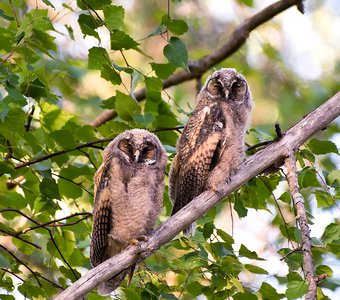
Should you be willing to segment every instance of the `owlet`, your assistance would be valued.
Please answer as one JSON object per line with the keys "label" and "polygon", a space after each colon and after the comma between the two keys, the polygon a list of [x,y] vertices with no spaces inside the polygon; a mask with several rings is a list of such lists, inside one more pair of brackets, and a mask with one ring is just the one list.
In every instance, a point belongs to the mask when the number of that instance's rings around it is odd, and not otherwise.
{"label": "owlet", "polygon": [[[169,195],[173,206],[172,215],[178,211],[206,189],[216,190],[217,186],[236,172],[238,167],[245,157],[245,147],[244,136],[248,124],[253,103],[250,90],[245,78],[234,69],[222,68],[211,75],[202,88],[196,99],[197,105],[186,125],[181,136],[176,145],[177,153],[173,160],[169,175]],[[187,235],[194,234],[195,223],[183,231]]]}
{"label": "owlet", "polygon": [[[154,228],[158,216],[162,207],[164,186],[164,174],[167,161],[167,155],[158,138],[147,130],[133,129],[119,135],[105,148],[103,162],[97,171],[94,177],[95,188],[94,197],[93,225],[90,249],[90,258],[93,268],[121,251],[132,241],[147,236]],[[98,288],[98,293],[102,295],[108,295],[121,284],[127,273],[133,273],[134,267],[123,271],[102,284]]]}

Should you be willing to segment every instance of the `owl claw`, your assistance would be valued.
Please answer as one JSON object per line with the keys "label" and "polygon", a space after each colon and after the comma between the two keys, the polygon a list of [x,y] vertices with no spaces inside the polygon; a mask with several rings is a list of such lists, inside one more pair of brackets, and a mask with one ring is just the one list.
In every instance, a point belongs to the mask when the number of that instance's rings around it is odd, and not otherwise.
{"label": "owl claw", "polygon": [[221,194],[218,189],[217,186],[213,185],[210,185],[209,188],[210,190],[217,194],[219,195],[217,196],[221,196]]}
{"label": "owl claw", "polygon": [[146,242],[148,241],[148,237],[144,235],[142,236],[141,236],[131,239],[128,244],[131,245],[140,245],[138,244],[142,241]]}

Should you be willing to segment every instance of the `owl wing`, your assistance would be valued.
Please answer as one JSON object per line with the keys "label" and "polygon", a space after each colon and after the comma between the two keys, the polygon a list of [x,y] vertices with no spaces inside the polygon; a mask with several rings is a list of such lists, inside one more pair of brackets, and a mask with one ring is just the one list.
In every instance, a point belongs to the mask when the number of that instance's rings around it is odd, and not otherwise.
{"label": "owl wing", "polygon": [[110,168],[110,164],[104,162],[99,168],[95,174],[94,179],[94,202],[93,221],[93,225],[90,249],[90,259],[93,266],[97,266],[98,265],[105,260],[105,255],[106,249],[108,242],[108,235],[111,229],[112,225],[112,209],[111,207],[109,190],[107,187],[107,181],[108,179],[107,174]]}
{"label": "owl wing", "polygon": [[223,151],[225,144],[221,131],[222,129],[214,124],[210,125],[212,119],[208,120],[209,110],[204,108],[193,117],[191,117],[179,141],[178,147],[178,151],[172,163],[170,172],[169,189],[170,198],[173,204],[172,215],[186,205],[195,197],[203,192],[209,173],[216,165]]}

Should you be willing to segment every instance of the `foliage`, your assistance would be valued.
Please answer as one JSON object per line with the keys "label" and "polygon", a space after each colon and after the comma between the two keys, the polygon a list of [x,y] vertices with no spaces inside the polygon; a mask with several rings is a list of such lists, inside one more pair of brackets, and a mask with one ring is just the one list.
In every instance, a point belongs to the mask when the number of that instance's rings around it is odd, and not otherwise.
{"label": "foliage", "polygon": [[[173,9],[168,12],[166,4],[140,3],[129,9],[106,0],[80,0],[72,4],[46,0],[34,8],[29,0],[1,2],[0,13],[0,174],[0,263],[1,267],[0,299],[13,299],[19,295],[31,299],[51,298],[70,285],[90,268],[89,251],[93,197],[93,176],[101,161],[101,151],[108,141],[124,130],[137,127],[156,131],[172,160],[178,135],[177,126],[185,123],[193,106],[193,86],[179,86],[169,91],[162,90],[162,80],[181,70],[188,70],[188,61],[216,50],[216,40],[211,44],[212,33],[216,28],[207,27],[203,30],[197,30],[210,21],[206,14],[185,16],[179,12],[187,4],[179,1],[169,2]],[[257,176],[198,221],[197,235],[191,239],[179,236],[145,261],[129,285],[123,284],[118,297],[130,299],[190,299],[203,295],[208,299],[284,299],[297,299],[306,293],[308,286],[301,273],[302,255],[297,249],[301,239],[300,230],[294,222],[294,210],[284,184],[285,178],[283,170],[274,174]],[[253,88],[254,99],[261,104],[255,111],[262,117],[261,108],[277,111],[277,117],[255,118],[246,140],[252,144],[274,138],[273,122],[279,120],[282,128],[287,128],[339,89],[339,83],[326,76],[316,82],[305,81],[294,74],[285,63],[282,50],[266,42],[261,45],[266,62],[265,68],[248,66],[246,59],[251,46],[247,45],[216,67],[237,67],[247,78]],[[317,224],[319,212],[340,212],[336,202],[339,196],[338,148],[332,139],[339,131],[339,124],[335,123],[317,137],[311,140],[298,151],[299,181],[309,210],[309,222]],[[276,251],[274,258],[278,264],[281,256],[286,268],[285,274],[273,272],[268,266],[269,257],[254,251],[251,243],[239,243],[233,234],[217,225],[217,219],[225,218],[226,210],[234,218],[245,218],[251,211],[272,213],[267,229],[279,233],[270,247]],[[327,299],[326,292],[340,287],[339,278],[333,278],[332,260],[339,258],[340,231],[339,220],[332,216],[319,238],[313,237],[313,252],[317,275],[328,275],[318,288],[318,298]],[[89,124],[105,108],[115,109],[118,117],[97,128]],[[169,216],[171,208],[166,192],[161,220]],[[134,95],[142,87],[146,87],[146,101],[138,102]],[[254,6],[253,1],[238,1],[234,3],[243,9]],[[100,96],[87,88],[98,84],[102,90]],[[94,290],[87,299],[101,299]],[[231,28],[238,24],[231,21],[224,27]],[[85,55],[78,45],[89,48]],[[72,51],[65,50],[69,44]]]}

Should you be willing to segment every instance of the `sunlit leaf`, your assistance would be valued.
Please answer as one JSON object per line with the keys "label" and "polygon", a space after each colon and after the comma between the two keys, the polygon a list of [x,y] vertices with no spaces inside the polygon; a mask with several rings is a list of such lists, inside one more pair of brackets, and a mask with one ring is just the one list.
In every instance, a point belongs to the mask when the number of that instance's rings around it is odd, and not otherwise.
{"label": "sunlit leaf", "polygon": [[121,6],[109,5],[105,5],[103,9],[105,21],[106,26],[111,30],[115,30],[120,28],[123,24],[123,21],[125,12],[123,7]]}
{"label": "sunlit leaf", "polygon": [[339,154],[338,150],[336,146],[333,142],[329,141],[324,141],[316,139],[312,139],[308,144],[308,146],[314,154],[321,154],[334,153]]}

